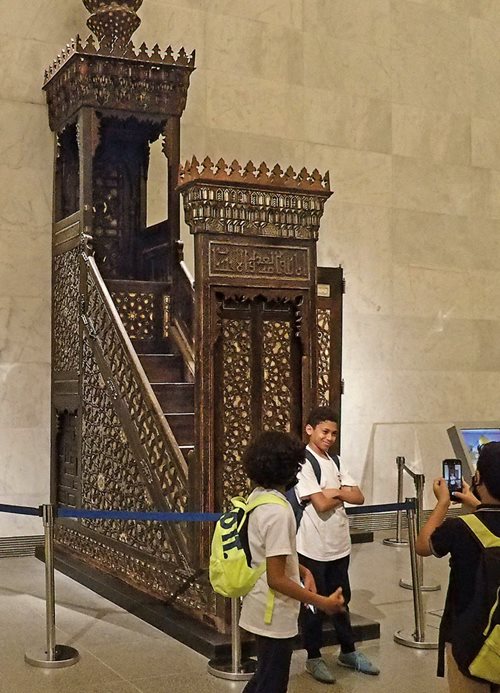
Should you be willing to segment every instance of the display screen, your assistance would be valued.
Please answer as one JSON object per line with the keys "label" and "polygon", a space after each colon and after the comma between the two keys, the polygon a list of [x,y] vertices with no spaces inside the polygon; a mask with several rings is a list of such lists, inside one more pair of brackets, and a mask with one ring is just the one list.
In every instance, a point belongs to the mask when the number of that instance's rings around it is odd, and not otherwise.
{"label": "display screen", "polygon": [[481,446],[489,442],[500,442],[500,422],[496,421],[490,421],[486,422],[469,422],[458,423],[447,429],[448,434],[454,451],[455,457],[462,461],[462,467],[463,477],[466,482],[470,484],[472,476],[475,471],[478,457]]}
{"label": "display screen", "polygon": [[486,443],[495,441],[500,443],[500,428],[459,428],[460,432],[466,445],[471,458],[472,464],[476,465],[480,447]]}

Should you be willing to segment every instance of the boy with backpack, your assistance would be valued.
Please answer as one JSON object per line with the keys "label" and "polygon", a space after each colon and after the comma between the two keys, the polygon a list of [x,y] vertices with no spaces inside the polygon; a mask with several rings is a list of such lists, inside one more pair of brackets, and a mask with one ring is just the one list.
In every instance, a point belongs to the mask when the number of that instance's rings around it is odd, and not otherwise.
{"label": "boy with backpack", "polygon": [[445,519],[451,500],[447,484],[443,478],[435,479],[433,488],[438,503],[419,533],[416,545],[417,553],[423,556],[434,555],[441,558],[450,553],[450,579],[439,636],[438,676],[444,676],[444,660],[446,655],[447,676],[450,693],[488,693],[500,690],[500,442],[490,442],[481,447],[475,473],[470,487],[464,482],[464,492],[454,492],[454,497],[472,511],[469,515]]}
{"label": "boy with backpack", "polygon": [[[319,594],[329,594],[340,587],[344,597],[346,608],[343,612],[332,614],[332,620],[340,645],[339,664],[367,674],[377,675],[379,670],[363,653],[356,651],[354,636],[347,607],[351,595],[348,572],[351,547],[349,524],[343,502],[357,505],[364,504],[364,496],[350,474],[345,464],[335,455],[330,455],[329,450],[335,442],[338,430],[336,414],[328,407],[316,407],[309,415],[305,431],[310,438],[306,451],[306,459],[297,476],[298,482],[294,490],[302,511],[297,531],[297,548],[300,564],[309,569],[314,578]],[[316,680],[326,683],[335,683],[335,678],[321,655],[323,616],[309,609],[302,609],[300,620],[304,647],[307,651],[306,669]]]}
{"label": "boy with backpack", "polygon": [[[299,567],[296,549],[296,526],[294,514],[284,495],[287,488],[295,483],[297,471],[304,459],[304,444],[285,433],[274,431],[268,431],[261,434],[249,445],[243,456],[243,467],[254,488],[248,499],[249,506],[262,497],[272,495],[278,502],[266,502],[254,508],[247,517],[248,543],[252,566],[256,568],[263,564],[266,568],[243,600],[239,626],[255,635],[257,650],[257,671],[244,689],[244,693],[286,693],[294,637],[297,633],[297,621],[300,601],[330,613],[339,612],[343,607],[342,591],[338,589],[328,596],[317,595],[312,577],[307,569]],[[305,587],[300,586],[301,578]]]}

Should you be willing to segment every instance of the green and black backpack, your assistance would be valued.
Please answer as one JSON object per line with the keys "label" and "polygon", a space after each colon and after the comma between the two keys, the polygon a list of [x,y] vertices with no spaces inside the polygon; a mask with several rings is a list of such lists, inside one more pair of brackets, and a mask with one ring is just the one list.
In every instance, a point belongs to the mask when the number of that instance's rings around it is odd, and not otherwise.
{"label": "green and black backpack", "polygon": [[454,620],[452,652],[458,667],[465,676],[472,677],[495,684],[500,684],[500,538],[491,532],[475,514],[460,516],[481,547],[481,556],[478,568],[473,598],[465,610]]}
{"label": "green and black backpack", "polygon": [[[251,565],[251,558],[248,537],[248,522],[249,514],[257,507],[267,504],[276,504],[286,507],[288,504],[286,500],[271,493],[264,493],[249,501],[243,497],[235,497],[231,499],[232,509],[222,515],[216,524],[212,540],[209,567],[209,577],[213,590],[217,593],[225,597],[235,598],[245,596],[252,589],[259,578],[266,571],[266,560],[253,569]],[[269,588],[265,614],[265,623],[271,623],[274,604],[274,592]]]}

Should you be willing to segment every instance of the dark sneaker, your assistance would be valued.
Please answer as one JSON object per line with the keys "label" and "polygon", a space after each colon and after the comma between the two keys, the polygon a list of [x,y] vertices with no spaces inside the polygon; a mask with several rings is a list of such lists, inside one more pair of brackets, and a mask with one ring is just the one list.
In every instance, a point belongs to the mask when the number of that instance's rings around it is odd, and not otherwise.
{"label": "dark sneaker", "polygon": [[362,652],[355,651],[347,654],[341,653],[338,658],[338,664],[369,675],[378,675],[380,671],[372,662],[371,663]]}
{"label": "dark sneaker", "polygon": [[335,683],[335,679],[333,675],[327,666],[323,658],[319,657],[306,660],[306,671],[312,675],[315,680],[326,683]]}

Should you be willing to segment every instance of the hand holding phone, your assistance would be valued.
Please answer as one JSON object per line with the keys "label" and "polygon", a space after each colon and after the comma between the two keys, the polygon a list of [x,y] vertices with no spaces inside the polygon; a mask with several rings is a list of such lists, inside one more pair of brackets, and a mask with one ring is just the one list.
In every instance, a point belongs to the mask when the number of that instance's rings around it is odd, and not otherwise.
{"label": "hand holding phone", "polygon": [[462,464],[460,460],[456,459],[445,459],[442,464],[443,468],[443,477],[447,485],[452,500],[454,500],[454,492],[462,492]]}

